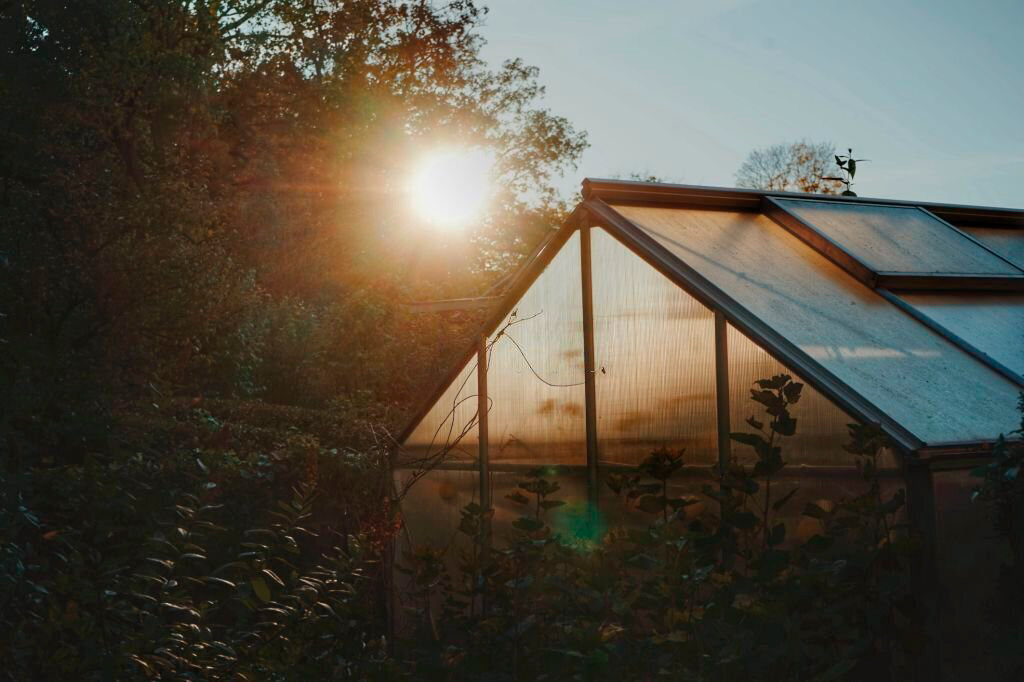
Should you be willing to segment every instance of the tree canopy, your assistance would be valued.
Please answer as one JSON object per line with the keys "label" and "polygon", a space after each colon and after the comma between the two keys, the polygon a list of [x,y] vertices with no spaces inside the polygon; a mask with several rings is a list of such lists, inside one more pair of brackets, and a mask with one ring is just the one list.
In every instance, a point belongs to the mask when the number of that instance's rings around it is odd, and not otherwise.
{"label": "tree canopy", "polygon": [[[587,143],[568,121],[543,108],[537,70],[517,60],[492,69],[481,60],[479,28],[487,11],[468,0],[443,3],[378,0],[252,0],[196,1],[102,0],[86,3],[27,0],[0,9],[0,178],[5,219],[0,227],[5,382],[19,398],[4,408],[29,420],[48,410],[59,421],[103,412],[117,396],[146,394],[258,395],[282,402],[322,403],[352,388],[370,389],[382,400],[395,399],[395,372],[367,373],[384,354],[410,350],[402,339],[417,322],[401,319],[394,302],[405,297],[474,292],[501,273],[553,226],[563,208],[551,179],[574,164]],[[427,233],[402,202],[404,177],[423,149],[454,142],[487,146],[496,153],[501,192],[486,219],[456,240]]]}
{"label": "tree canopy", "polygon": [[736,173],[736,182],[738,187],[769,190],[829,194],[837,194],[842,186],[838,181],[829,180],[822,177],[834,174],[835,145],[825,142],[809,142],[802,140],[796,142],[774,145],[752,151]]}

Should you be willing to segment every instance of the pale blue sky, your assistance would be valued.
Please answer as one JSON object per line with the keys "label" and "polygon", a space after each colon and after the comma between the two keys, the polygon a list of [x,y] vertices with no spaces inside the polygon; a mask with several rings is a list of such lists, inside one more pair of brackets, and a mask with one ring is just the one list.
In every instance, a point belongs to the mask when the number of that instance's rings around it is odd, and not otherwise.
{"label": "pale blue sky", "polygon": [[490,0],[491,11],[482,33],[488,41],[483,57],[494,63],[516,56],[541,69],[541,82],[548,87],[545,105],[590,133],[590,145],[576,174],[565,180],[566,191],[574,191],[583,176],[604,177],[640,172],[683,183],[733,186],[735,172],[751,149],[802,138],[830,141],[873,161],[860,167],[855,189],[860,195],[1016,207],[1024,203],[1024,0],[943,1],[939,0],[709,0],[612,2],[605,0]]}

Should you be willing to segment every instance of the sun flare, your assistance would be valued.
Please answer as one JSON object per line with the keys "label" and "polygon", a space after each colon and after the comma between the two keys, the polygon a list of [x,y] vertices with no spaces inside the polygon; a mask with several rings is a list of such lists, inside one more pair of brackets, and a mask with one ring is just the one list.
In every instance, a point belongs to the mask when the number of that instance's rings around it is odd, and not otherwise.
{"label": "sun flare", "polygon": [[494,160],[492,154],[482,149],[465,148],[443,150],[427,156],[416,169],[411,179],[410,190],[413,207],[424,220],[441,229],[457,229],[463,227],[481,216],[491,196],[491,177]]}

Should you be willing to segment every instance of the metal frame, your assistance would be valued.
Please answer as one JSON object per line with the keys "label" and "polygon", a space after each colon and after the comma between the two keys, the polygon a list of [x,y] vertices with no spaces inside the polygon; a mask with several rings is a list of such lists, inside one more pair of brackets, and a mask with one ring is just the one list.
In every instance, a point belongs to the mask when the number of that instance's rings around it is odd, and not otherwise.
{"label": "metal frame", "polygon": [[[577,228],[581,233],[581,284],[583,299],[587,450],[586,472],[592,502],[596,502],[598,468],[613,470],[630,467],[600,462],[597,429],[590,229],[597,225],[607,230],[614,238],[715,313],[716,380],[719,458],[727,457],[730,449],[726,331],[730,324],[852,416],[864,422],[878,424],[905,454],[913,454],[915,465],[944,470],[965,467],[987,454],[992,444],[984,442],[926,444],[789,341],[608,205],[604,199],[618,203],[655,205],[764,213],[908,314],[1018,385],[1024,386],[1024,379],[915,309],[882,285],[909,276],[904,273],[873,273],[826,236],[785,209],[775,198],[808,199],[919,208],[977,244],[974,238],[947,222],[947,217],[967,221],[973,226],[995,226],[1011,229],[1024,229],[1024,210],[988,208],[799,194],[585,179],[583,202],[575,208],[561,228],[540,244],[511,283],[496,313],[483,325],[480,337],[430,395],[397,440],[404,441],[462,370],[504,320],[510,308],[534,282]],[[478,462],[446,462],[436,468],[480,471],[482,484],[489,472],[528,471],[537,465],[490,462],[483,444]],[[486,378],[478,374],[478,401],[486,402]],[[964,289],[964,277],[954,277],[958,289]],[[554,465],[565,470],[577,470],[575,466]],[[929,276],[908,275],[918,281]]]}
{"label": "metal frame", "polygon": [[789,368],[848,413],[864,422],[878,424],[903,451],[914,452],[925,444],[900,424],[865,399],[794,344],[750,312],[638,227],[600,200],[588,199],[583,204],[613,236],[706,306],[723,314],[726,320],[780,362]]}
{"label": "metal frame", "polygon": [[668,205],[679,207],[698,207],[710,209],[758,212],[764,197],[807,199],[857,204],[864,203],[894,206],[920,207],[949,222],[976,227],[999,227],[1024,229],[1024,209],[1015,209],[870,198],[848,197],[837,195],[814,195],[803,193],[748,189],[714,187],[591,178],[585,178],[582,191],[584,199],[599,199],[610,203]]}
{"label": "metal frame", "polygon": [[727,468],[731,457],[731,438],[728,360],[728,323],[722,312],[715,310],[714,317],[716,408],[716,413],[719,459],[718,464],[719,470],[724,472]]}
{"label": "metal frame", "polygon": [[588,211],[582,210],[578,217],[580,234],[582,309],[584,345],[584,366],[586,447],[588,478],[588,497],[591,504],[596,506],[598,501],[598,473],[599,451],[596,420],[596,386],[592,271],[590,222]]}
{"label": "metal frame", "polygon": [[996,290],[1019,291],[1024,290],[1024,271],[1003,256],[943,219],[917,205],[890,204],[862,201],[855,205],[868,206],[878,206],[920,211],[978,248],[992,255],[1018,272],[1014,275],[1004,274],[969,273],[964,274],[948,273],[939,274],[877,270],[860,260],[815,226],[786,207],[780,200],[794,200],[818,203],[830,203],[817,197],[775,197],[765,195],[762,200],[762,213],[823,255],[855,278],[873,289],[886,288],[921,289]]}
{"label": "metal frame", "polygon": [[[495,314],[490,317],[482,324],[480,333],[489,337],[505,319],[511,306],[525,293],[576,229],[575,221],[581,208],[577,207],[559,230],[555,231],[538,245],[513,279],[506,294],[500,298],[503,302]],[[476,352],[477,343],[475,337],[451,371],[444,376],[427,396],[410,418],[409,422],[396,439],[400,444],[404,442],[448,387],[471,360]]]}

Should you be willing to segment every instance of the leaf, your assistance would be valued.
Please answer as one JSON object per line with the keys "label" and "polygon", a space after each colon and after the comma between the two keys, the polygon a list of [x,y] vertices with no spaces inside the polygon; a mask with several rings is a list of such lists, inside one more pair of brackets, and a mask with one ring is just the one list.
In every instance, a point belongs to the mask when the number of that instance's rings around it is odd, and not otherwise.
{"label": "leaf", "polygon": [[524,495],[517,491],[504,496],[508,499],[519,504],[528,504],[530,500]]}
{"label": "leaf", "polygon": [[665,501],[660,495],[646,494],[638,498],[637,507],[641,510],[648,513],[661,513],[664,509],[665,505]]}
{"label": "leaf", "polygon": [[541,508],[546,510],[556,508],[564,505],[566,501],[558,500],[545,500],[540,503]]}
{"label": "leaf", "polygon": [[285,583],[278,575],[268,568],[264,568],[261,572],[281,587],[285,587]]}
{"label": "leaf", "polygon": [[776,418],[771,423],[772,430],[782,436],[793,436],[796,432],[797,424],[797,420],[791,417],[787,414]]}
{"label": "leaf", "polygon": [[789,403],[794,404],[798,402],[802,392],[803,384],[798,382],[790,382],[783,389],[783,394],[785,398]]}
{"label": "leaf", "polygon": [[521,517],[512,524],[514,528],[527,532],[533,532],[539,530],[544,527],[544,523],[535,519],[527,517]]}
{"label": "leaf", "polygon": [[734,432],[729,434],[731,439],[737,442],[751,446],[756,448],[767,443],[762,436],[756,434],[752,434],[741,432]]}
{"label": "leaf", "polygon": [[743,511],[732,516],[729,520],[733,526],[742,530],[748,530],[754,528],[758,522],[758,517],[753,513],[749,511]]}
{"label": "leaf", "polygon": [[780,389],[791,381],[791,376],[787,374],[781,374],[775,375],[768,379],[761,379],[754,382],[758,386],[763,389],[774,390]]}
{"label": "leaf", "polygon": [[776,546],[783,543],[786,535],[786,527],[784,523],[779,523],[771,529],[768,539],[768,544],[772,546]]}
{"label": "leaf", "polygon": [[814,503],[807,503],[802,515],[813,518],[820,519],[825,519],[828,515],[822,508]]}
{"label": "leaf", "polygon": [[797,486],[788,493],[778,500],[772,504],[772,508],[774,511],[778,511],[782,509],[785,505],[793,496],[799,489]]}
{"label": "leaf", "polygon": [[249,581],[257,597],[265,603],[271,600],[271,592],[266,582],[259,576],[255,576]]}

